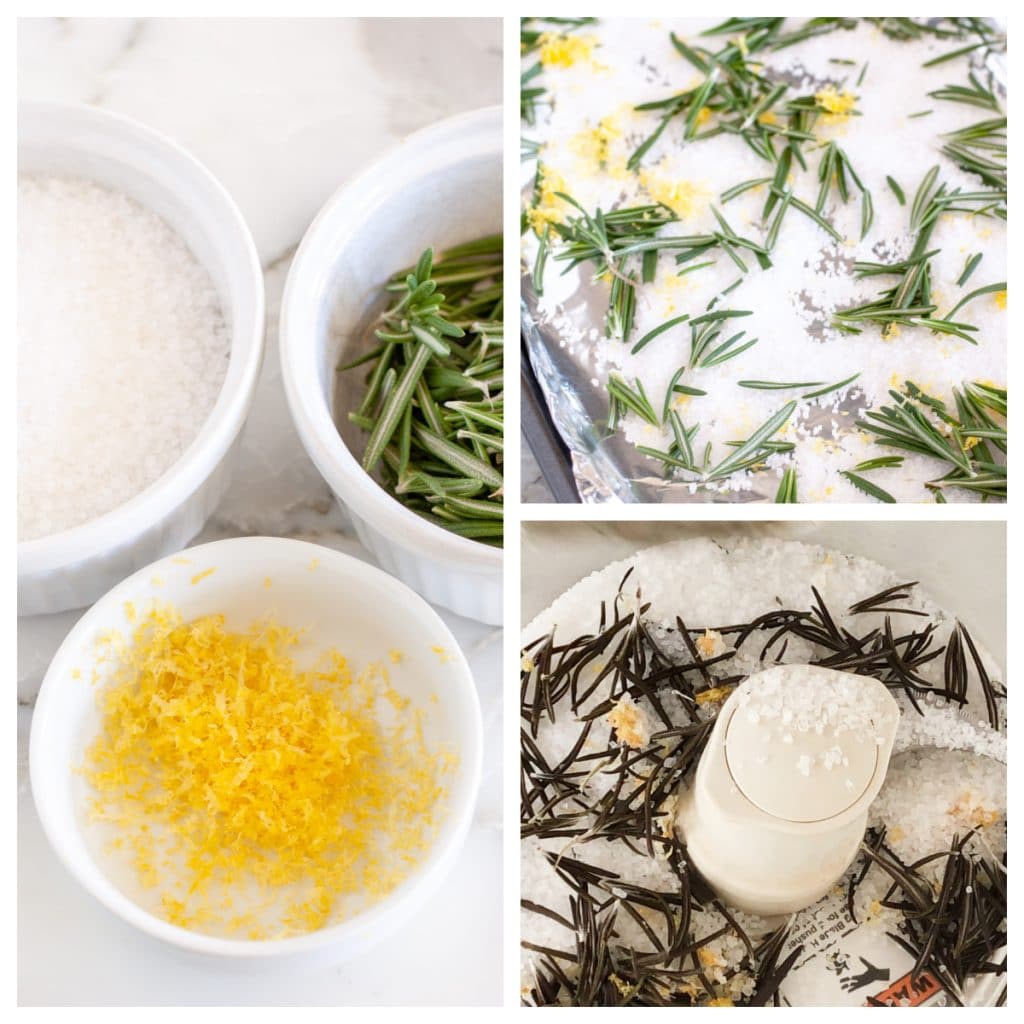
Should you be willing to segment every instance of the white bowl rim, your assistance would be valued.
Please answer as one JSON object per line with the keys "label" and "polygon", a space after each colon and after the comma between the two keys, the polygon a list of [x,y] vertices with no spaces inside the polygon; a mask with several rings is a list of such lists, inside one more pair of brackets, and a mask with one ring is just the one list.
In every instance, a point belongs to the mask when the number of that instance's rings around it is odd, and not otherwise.
{"label": "white bowl rim", "polygon": [[137,133],[188,167],[191,172],[202,178],[221,203],[244,251],[254,292],[255,312],[253,334],[239,340],[232,326],[230,360],[240,359],[244,369],[234,390],[228,391],[224,382],[214,405],[193,441],[173,464],[143,491],[101,516],[59,532],[18,543],[19,578],[58,570],[65,565],[100,557],[167,513],[201,485],[241,432],[254,393],[263,356],[265,333],[265,294],[262,268],[251,232],[233,198],[215,176],[186,149],[162,133],[130,117],[94,105],[21,100],[18,110],[18,119],[36,114],[60,113],[117,126],[119,130]]}
{"label": "white bowl rim", "polygon": [[[398,501],[367,473],[341,436],[319,387],[306,372],[312,365],[311,360],[296,358],[303,345],[292,326],[301,283],[318,271],[311,254],[320,234],[327,232],[327,224],[346,223],[346,211],[364,207],[366,195],[391,194],[404,182],[466,154],[491,151],[496,143],[499,159],[502,151],[502,107],[495,104],[451,116],[410,134],[333,193],[305,232],[289,271],[282,301],[279,325],[282,379],[292,418],[306,451],[327,483],[360,515],[397,544],[457,563],[461,568],[487,572],[502,567],[503,549],[457,535],[424,519]],[[348,245],[358,232],[349,226],[340,234]],[[420,148],[434,153],[433,157],[412,159]]]}
{"label": "white bowl rim", "polygon": [[[191,555],[216,556],[225,546],[263,548],[269,545],[292,547],[306,564],[313,556],[323,563],[334,562],[357,579],[374,580],[393,590],[404,613],[418,616],[436,630],[458,673],[457,682],[445,685],[445,700],[455,695],[468,704],[473,724],[472,749],[460,752],[460,762],[466,771],[465,804],[448,808],[450,826],[434,841],[416,869],[415,875],[403,881],[384,898],[346,921],[298,936],[268,940],[231,939],[205,935],[167,922],[146,911],[120,891],[86,852],[89,870],[80,869],[80,828],[53,814],[53,806],[40,796],[35,781],[44,771],[36,769],[50,753],[46,748],[48,718],[62,714],[55,678],[71,674],[66,662],[110,605],[118,605],[140,578],[147,578],[179,555],[169,555],[134,573],[99,599],[68,633],[50,663],[34,706],[29,743],[29,769],[33,798],[43,831],[67,872],[109,911],[148,935],[181,948],[216,957],[246,959],[275,958],[327,948],[337,943],[373,938],[375,928],[399,917],[438,884],[462,845],[474,814],[482,772],[483,726],[479,698],[465,654],[440,616],[426,601],[398,579],[368,563],[337,550],[290,538],[256,536],[228,538],[185,549]],[[65,838],[69,832],[76,837],[70,845]]]}

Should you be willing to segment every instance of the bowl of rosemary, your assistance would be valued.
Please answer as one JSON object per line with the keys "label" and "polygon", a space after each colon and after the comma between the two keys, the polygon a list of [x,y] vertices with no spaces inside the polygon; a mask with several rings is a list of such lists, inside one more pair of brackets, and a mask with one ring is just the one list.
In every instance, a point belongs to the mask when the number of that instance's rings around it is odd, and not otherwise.
{"label": "bowl of rosemary", "polygon": [[291,413],[305,449],[380,565],[435,603],[488,624],[502,621],[503,384],[502,177],[501,111],[496,107],[458,115],[414,134],[335,193],[308,229],[288,275],[280,321],[282,375]]}

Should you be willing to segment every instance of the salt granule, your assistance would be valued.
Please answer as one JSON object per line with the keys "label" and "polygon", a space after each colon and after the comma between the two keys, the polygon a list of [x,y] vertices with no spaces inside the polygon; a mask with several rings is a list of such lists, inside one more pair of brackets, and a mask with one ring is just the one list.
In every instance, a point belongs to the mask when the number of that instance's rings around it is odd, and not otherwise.
{"label": "salt granule", "polygon": [[178,460],[198,434],[215,403],[227,371],[231,336],[211,277],[169,225],[133,199],[83,179],[21,175],[18,187],[18,539],[22,541],[51,535],[102,516],[142,492]]}

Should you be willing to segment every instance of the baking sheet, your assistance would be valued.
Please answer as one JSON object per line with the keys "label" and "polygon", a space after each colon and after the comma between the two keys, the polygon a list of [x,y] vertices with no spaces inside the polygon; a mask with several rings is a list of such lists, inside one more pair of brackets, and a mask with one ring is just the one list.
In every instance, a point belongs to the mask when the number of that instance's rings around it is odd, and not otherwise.
{"label": "baking sheet", "polygon": [[[581,501],[589,503],[741,503],[774,501],[780,479],[778,472],[770,468],[749,472],[750,489],[737,491],[723,486],[701,486],[676,478],[655,460],[642,454],[619,430],[608,433],[609,398],[606,386],[607,369],[594,368],[587,345],[565,345],[560,329],[541,313],[529,267],[524,266],[521,281],[521,323],[526,352],[554,423],[570,453],[571,467]],[[582,335],[601,329],[607,304],[607,285],[592,282],[587,264],[570,273],[571,287],[560,294],[559,313],[572,332]],[[855,385],[834,408],[829,405],[810,405],[804,423],[809,428],[821,427],[818,436],[826,440],[853,429],[867,402]],[[1008,76],[1005,55],[990,53],[973,61],[988,71],[1005,96]],[[534,165],[531,161],[529,179],[522,192],[524,206],[530,202]],[[815,89],[827,83],[812,79],[806,85]],[[1005,32],[1005,20],[993,19],[999,28]]]}

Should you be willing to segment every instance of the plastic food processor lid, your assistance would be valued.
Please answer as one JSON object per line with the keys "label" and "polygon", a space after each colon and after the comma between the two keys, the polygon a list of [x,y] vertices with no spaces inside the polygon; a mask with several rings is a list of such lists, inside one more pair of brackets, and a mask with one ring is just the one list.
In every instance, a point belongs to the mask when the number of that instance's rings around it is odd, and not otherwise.
{"label": "plastic food processor lid", "polygon": [[795,822],[816,822],[838,815],[857,803],[869,787],[878,767],[878,745],[873,734],[867,736],[846,732],[840,734],[809,732],[780,733],[778,729],[753,720],[740,709],[730,718],[725,745],[725,755],[730,775],[742,794],[758,808],[774,817]]}

